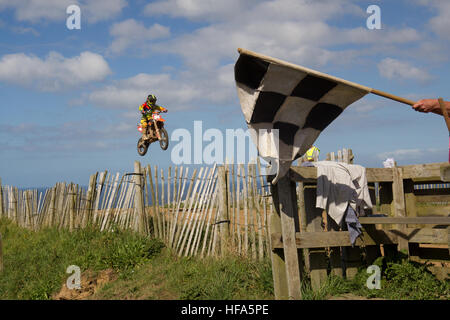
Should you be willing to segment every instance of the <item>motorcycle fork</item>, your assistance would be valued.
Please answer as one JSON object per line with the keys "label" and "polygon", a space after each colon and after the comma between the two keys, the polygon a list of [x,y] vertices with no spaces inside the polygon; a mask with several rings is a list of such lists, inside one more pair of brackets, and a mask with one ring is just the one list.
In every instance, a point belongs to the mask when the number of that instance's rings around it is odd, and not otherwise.
{"label": "motorcycle fork", "polygon": [[157,121],[153,119],[154,124],[156,133],[158,140],[161,140],[161,138],[158,125],[157,126]]}

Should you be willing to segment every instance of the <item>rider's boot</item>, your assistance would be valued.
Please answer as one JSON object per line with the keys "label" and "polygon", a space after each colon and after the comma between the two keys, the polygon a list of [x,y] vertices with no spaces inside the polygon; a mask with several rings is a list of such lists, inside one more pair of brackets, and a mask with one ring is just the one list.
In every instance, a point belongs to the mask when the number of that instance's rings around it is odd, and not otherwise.
{"label": "rider's boot", "polygon": [[142,136],[144,140],[147,140],[148,138],[147,134],[148,126],[143,126],[142,131]]}

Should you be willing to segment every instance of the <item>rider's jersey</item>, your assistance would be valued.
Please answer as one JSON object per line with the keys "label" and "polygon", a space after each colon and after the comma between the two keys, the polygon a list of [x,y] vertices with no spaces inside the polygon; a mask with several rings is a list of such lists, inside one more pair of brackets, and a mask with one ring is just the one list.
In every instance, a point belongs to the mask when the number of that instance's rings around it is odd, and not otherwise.
{"label": "rider's jersey", "polygon": [[154,112],[155,111],[165,111],[166,109],[158,105],[154,104],[149,107],[147,104],[148,103],[142,103],[144,104],[140,105],[139,110],[143,115],[150,113],[150,114]]}

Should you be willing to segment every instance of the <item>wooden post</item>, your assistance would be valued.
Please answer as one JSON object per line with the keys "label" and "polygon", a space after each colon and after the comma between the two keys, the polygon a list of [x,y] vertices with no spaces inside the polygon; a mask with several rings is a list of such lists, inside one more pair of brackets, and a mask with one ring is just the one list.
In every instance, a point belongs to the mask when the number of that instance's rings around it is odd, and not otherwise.
{"label": "wooden post", "polygon": [[411,217],[416,217],[417,215],[416,201],[416,197],[414,193],[414,183],[412,179],[405,179],[403,180],[404,186],[405,202],[406,216]]}
{"label": "wooden post", "polygon": [[[305,184],[306,188],[304,189],[305,203],[305,209],[307,222],[306,231],[309,232],[323,232],[322,223],[322,209],[316,207],[316,185]],[[324,248],[317,249],[309,249],[309,263],[311,282],[312,289],[317,290],[324,284],[327,278],[327,256]]]}
{"label": "wooden post", "polygon": [[11,196],[11,201],[12,205],[11,206],[13,211],[12,217],[16,223],[19,223],[18,214],[18,196],[16,188],[12,188]]}
{"label": "wooden post", "polygon": [[3,217],[4,212],[3,207],[3,192],[1,178],[0,179],[0,218]]}
{"label": "wooden post", "polygon": [[[379,185],[380,212],[389,216],[392,216],[393,206],[393,200],[392,183],[388,182],[380,182]],[[393,244],[388,245],[386,244],[382,244],[383,251],[383,255],[387,257],[393,257],[397,255],[397,245]],[[388,225],[382,227],[387,228],[390,226]]]}
{"label": "wooden post", "polygon": [[[330,262],[331,274],[339,277],[343,277],[342,262],[341,256],[342,252],[342,247],[334,247],[330,248]],[[327,231],[329,232],[333,232],[340,231],[340,228],[335,221],[328,216],[327,217]]]}
{"label": "wooden post", "polygon": [[96,224],[97,222],[97,216],[99,212],[100,199],[103,189],[105,180],[107,175],[107,171],[105,171],[100,173],[99,184],[97,187],[96,193],[96,197],[94,205],[94,214],[93,223]]}
{"label": "wooden post", "polygon": [[165,181],[164,172],[163,168],[160,169],[161,179],[161,208],[160,212],[162,225],[162,240],[166,240],[167,233],[166,230],[166,217],[169,215],[166,215],[165,202]]}
{"label": "wooden post", "polygon": [[159,195],[159,191],[158,172],[158,168],[155,164],[154,168],[155,174],[155,186],[154,184],[155,191],[156,207],[155,205],[156,210],[156,214],[158,229],[158,235],[160,239],[163,239],[162,219],[160,213],[160,207],[159,203],[160,203],[159,199],[160,199]]}
{"label": "wooden post", "polygon": [[301,282],[299,257],[295,237],[296,227],[295,216],[298,216],[297,203],[295,188],[295,182],[291,181],[288,174],[279,180],[278,185],[278,193],[280,209],[283,246],[285,259],[286,273],[288,281],[288,291],[289,299],[302,299],[301,288]]}
{"label": "wooden post", "polygon": [[150,165],[147,166],[147,171],[150,184],[150,188],[152,200],[152,220],[154,236],[155,238],[158,234],[158,229],[156,213],[156,200],[154,188],[152,173],[152,170]]}
{"label": "wooden post", "polygon": [[135,207],[136,207],[139,219],[138,228],[138,232],[143,234],[147,232],[147,229],[144,208],[143,193],[142,182],[143,184],[141,165],[139,161],[135,161],[134,166],[134,170],[135,176],[134,174],[135,192]]}
{"label": "wooden post", "polygon": [[[279,248],[275,248],[272,244],[272,239],[270,236],[271,257],[275,299],[279,300],[283,300],[288,299],[289,295],[288,288],[288,282],[286,270],[286,266],[284,253],[283,249]],[[269,218],[269,233],[272,234],[276,233],[281,234],[282,230],[281,223],[281,217],[280,212],[279,201],[278,186],[270,184],[270,190],[272,197],[274,210],[271,211]],[[275,177],[271,176],[273,177],[268,177],[267,181],[271,181]]]}
{"label": "wooden post", "polygon": [[69,212],[69,231],[73,231],[75,226],[75,185],[71,183],[69,186],[68,190]]}
{"label": "wooden post", "polygon": [[56,205],[57,189],[57,185],[55,185],[51,190],[49,207],[48,212],[47,226],[49,227],[53,227],[55,223],[56,209]]}
{"label": "wooden post", "polygon": [[264,255],[263,232],[262,228],[261,209],[259,203],[260,198],[257,189],[256,168],[256,164],[253,164],[252,167],[253,192],[254,196],[254,206],[255,210],[258,236],[258,257],[261,261],[262,260]]}
{"label": "wooden post", "polygon": [[90,176],[89,184],[87,192],[86,205],[85,209],[86,213],[84,217],[83,216],[83,221],[82,223],[83,227],[92,223],[93,217],[94,201],[96,194],[96,187],[98,172]]}
{"label": "wooden post", "polygon": [[[169,166],[168,169],[168,179],[167,192],[167,196],[168,208],[167,212],[169,212],[171,207],[176,200],[175,194],[174,196],[174,200],[172,200],[171,196],[172,178],[171,170],[171,166]],[[174,178],[174,183],[176,183],[176,175]],[[174,192],[176,188],[174,185]],[[174,168],[177,169],[177,167]]]}
{"label": "wooden post", "polygon": [[231,165],[232,170],[231,171],[231,196],[230,201],[232,206],[232,210],[230,212],[230,218],[232,215],[232,219],[233,224],[231,228],[232,236],[232,242],[234,249],[237,253],[238,251],[236,250],[238,246],[237,243],[237,235],[236,228],[238,225],[236,224],[240,222],[236,220],[236,201],[237,203],[236,194],[236,176],[235,165],[233,162]]}
{"label": "wooden post", "polygon": [[254,203],[254,197],[252,185],[252,173],[251,173],[253,165],[249,163],[248,165],[247,163],[247,175],[248,173],[247,185],[249,197],[249,213],[250,221],[249,226],[251,231],[250,235],[251,235],[250,241],[251,241],[250,246],[252,257],[252,259],[256,260],[256,231]]}
{"label": "wooden post", "polygon": [[240,177],[241,173],[239,164],[237,164],[236,167],[236,193],[235,200],[236,198],[235,217],[235,231],[237,234],[237,251],[240,255],[242,252],[242,244],[241,235],[242,231],[241,222],[240,216],[241,218],[240,206],[241,202],[240,201]]}
{"label": "wooden post", "polygon": [[218,169],[219,196],[219,212],[221,243],[221,254],[224,255],[227,251],[228,253],[229,245],[228,241],[229,237],[229,223],[228,200],[228,191],[227,174],[225,166],[220,166]]}
{"label": "wooden post", "polygon": [[[393,181],[392,188],[393,192],[394,210],[394,217],[406,217],[405,199],[403,179],[403,173],[402,168],[395,167],[393,170]],[[400,236],[398,239],[398,249],[408,252],[408,240],[404,237],[406,237],[406,229],[407,225],[403,224],[398,226],[400,231],[404,236]]]}
{"label": "wooden post", "polygon": [[244,251],[244,255],[247,255],[249,251],[249,240],[248,231],[249,233],[248,226],[248,199],[247,182],[245,176],[245,168],[244,164],[239,164],[243,186],[243,192],[244,220],[244,248],[243,246]]}
{"label": "wooden post", "polygon": [[[299,216],[299,232],[306,232],[307,230],[307,220],[305,206],[305,195],[304,190],[305,190],[303,182],[298,182],[297,185],[297,196],[298,200]],[[303,257],[305,270],[309,270],[310,269],[309,258],[309,249],[301,249],[302,259]]]}

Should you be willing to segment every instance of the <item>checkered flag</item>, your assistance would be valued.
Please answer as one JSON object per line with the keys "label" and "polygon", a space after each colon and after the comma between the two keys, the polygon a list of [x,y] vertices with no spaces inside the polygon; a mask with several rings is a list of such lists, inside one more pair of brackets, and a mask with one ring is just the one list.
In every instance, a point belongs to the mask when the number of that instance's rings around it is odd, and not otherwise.
{"label": "checkered flag", "polygon": [[[347,106],[365,96],[372,89],[309,69],[241,49],[239,58],[235,65],[235,78],[239,99],[244,116],[249,128],[257,132],[262,131],[270,134],[252,134],[253,141],[256,145],[260,156],[276,167],[276,176],[272,183],[276,183],[279,179],[287,173],[292,162],[303,155],[313,144],[323,130],[334,120],[338,117]],[[265,147],[275,145],[265,140],[269,139],[274,140],[274,133],[278,138],[276,150]]]}

